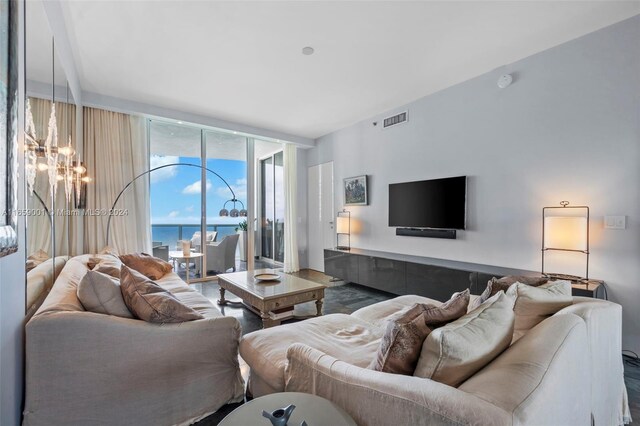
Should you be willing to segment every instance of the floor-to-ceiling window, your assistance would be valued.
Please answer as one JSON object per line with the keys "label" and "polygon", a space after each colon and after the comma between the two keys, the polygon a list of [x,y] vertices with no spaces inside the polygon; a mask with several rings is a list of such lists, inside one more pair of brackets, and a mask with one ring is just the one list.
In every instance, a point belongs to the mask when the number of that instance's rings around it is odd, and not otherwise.
{"label": "floor-to-ceiling window", "polygon": [[[219,132],[183,124],[158,120],[149,120],[150,169],[173,164],[182,165],[166,167],[150,172],[152,237],[155,253],[169,257],[173,262],[178,273],[184,277],[189,270],[191,279],[203,279],[220,273],[246,269],[246,233],[241,232],[250,206],[247,199],[247,138],[233,133]],[[202,257],[188,261],[172,256],[171,251],[182,251],[180,240],[190,240],[193,253],[202,253]],[[235,254],[230,258],[230,252]]]}

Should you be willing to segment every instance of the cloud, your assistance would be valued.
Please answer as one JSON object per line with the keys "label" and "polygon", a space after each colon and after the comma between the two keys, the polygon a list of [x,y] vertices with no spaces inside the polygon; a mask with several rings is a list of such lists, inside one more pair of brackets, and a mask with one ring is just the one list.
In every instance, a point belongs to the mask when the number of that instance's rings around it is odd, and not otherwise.
{"label": "cloud", "polygon": [[[183,195],[184,194],[189,195],[196,195],[201,194],[201,180],[199,180],[187,186],[182,190]],[[206,190],[207,192],[211,189],[212,185],[211,181],[207,178],[206,185]]]}
{"label": "cloud", "polygon": [[[237,199],[244,200],[247,198],[247,179],[237,179],[235,183],[230,185],[230,186],[235,194]],[[221,186],[217,187],[216,192],[217,195],[224,198],[231,198],[232,194],[231,193],[226,185]]]}
{"label": "cloud", "polygon": [[190,206],[188,206],[183,209],[187,212],[193,212],[194,210],[194,206],[192,205]]}
{"label": "cloud", "polygon": [[[150,173],[150,179],[151,183],[154,183],[170,179],[176,176],[178,167],[166,167],[162,169],[157,170]],[[170,156],[152,155],[150,158],[150,168],[152,169],[161,166],[180,162],[178,156]]]}
{"label": "cloud", "polygon": [[180,212],[178,211],[171,211],[168,215],[169,218],[174,218],[178,216],[179,216]]}

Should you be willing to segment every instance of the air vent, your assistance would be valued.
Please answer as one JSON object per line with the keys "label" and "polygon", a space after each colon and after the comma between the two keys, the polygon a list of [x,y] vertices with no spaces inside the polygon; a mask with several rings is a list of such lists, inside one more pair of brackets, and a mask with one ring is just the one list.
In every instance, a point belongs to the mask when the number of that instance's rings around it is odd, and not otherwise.
{"label": "air vent", "polygon": [[404,111],[404,112],[398,114],[384,119],[383,124],[383,128],[387,128],[407,122],[408,118],[408,111]]}

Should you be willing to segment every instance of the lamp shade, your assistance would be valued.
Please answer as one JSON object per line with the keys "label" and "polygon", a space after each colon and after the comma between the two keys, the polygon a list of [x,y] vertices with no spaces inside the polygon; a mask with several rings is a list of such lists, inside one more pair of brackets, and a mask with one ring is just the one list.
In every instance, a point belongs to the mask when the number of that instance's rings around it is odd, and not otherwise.
{"label": "lamp shade", "polygon": [[349,217],[338,216],[336,220],[336,232],[339,234],[350,234],[349,223]]}
{"label": "lamp shade", "polygon": [[544,231],[544,249],[551,249],[572,250],[587,251],[588,247],[587,232],[587,217],[561,216],[548,216],[544,218],[545,233]]}

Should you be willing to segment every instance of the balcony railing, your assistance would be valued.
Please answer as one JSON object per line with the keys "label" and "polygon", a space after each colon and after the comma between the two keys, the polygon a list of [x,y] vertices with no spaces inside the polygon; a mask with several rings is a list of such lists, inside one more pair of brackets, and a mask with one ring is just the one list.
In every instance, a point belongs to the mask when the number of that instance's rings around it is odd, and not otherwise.
{"label": "balcony railing", "polygon": [[[190,240],[196,232],[202,231],[200,225],[194,224],[152,224],[152,241],[159,242],[163,245],[168,245],[171,251],[177,248],[177,242],[181,240]],[[207,232],[213,231],[217,232],[216,241],[220,241],[227,235],[235,234],[235,229],[239,225],[229,224],[207,224]]]}

